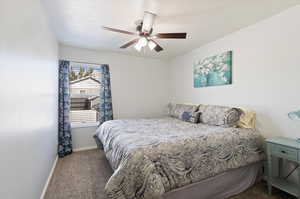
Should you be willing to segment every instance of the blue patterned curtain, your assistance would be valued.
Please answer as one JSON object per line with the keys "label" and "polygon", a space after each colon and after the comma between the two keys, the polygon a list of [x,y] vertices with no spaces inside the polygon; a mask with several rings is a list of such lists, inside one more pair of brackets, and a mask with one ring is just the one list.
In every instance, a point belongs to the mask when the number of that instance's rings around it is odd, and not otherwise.
{"label": "blue patterned curtain", "polygon": [[111,92],[110,77],[109,66],[107,65],[101,65],[101,79],[100,98],[100,106],[99,115],[100,115],[99,119],[99,123],[101,124],[106,121],[114,119],[113,118],[112,97],[111,94]]}
{"label": "blue patterned curtain", "polygon": [[70,123],[69,119],[70,105],[69,81],[69,73],[70,69],[69,67],[70,63],[71,62],[62,60],[60,61],[59,62],[59,95],[58,120],[59,118],[58,125],[58,155],[59,157],[63,157],[67,155],[72,153],[72,141]]}

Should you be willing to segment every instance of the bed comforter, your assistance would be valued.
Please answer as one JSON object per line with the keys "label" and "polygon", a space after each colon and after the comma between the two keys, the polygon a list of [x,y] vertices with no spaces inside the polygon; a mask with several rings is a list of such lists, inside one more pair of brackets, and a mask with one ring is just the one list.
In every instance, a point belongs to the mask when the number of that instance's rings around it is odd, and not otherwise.
{"label": "bed comforter", "polygon": [[260,134],[254,129],[226,128],[201,124],[194,124],[171,118],[163,118],[161,119],[119,120],[108,121],[102,124],[97,130],[97,136],[101,140],[105,154],[114,172],[107,183],[105,189],[108,197],[114,199],[154,199],[158,198],[168,191],[217,175],[230,169],[242,167],[259,161],[264,158],[262,147],[262,140]]}

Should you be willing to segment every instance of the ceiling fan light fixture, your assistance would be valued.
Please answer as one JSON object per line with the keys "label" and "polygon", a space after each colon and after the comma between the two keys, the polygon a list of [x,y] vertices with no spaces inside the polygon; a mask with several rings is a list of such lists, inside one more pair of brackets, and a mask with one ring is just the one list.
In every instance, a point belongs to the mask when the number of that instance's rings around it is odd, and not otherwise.
{"label": "ceiling fan light fixture", "polygon": [[137,51],[141,51],[142,48],[146,46],[147,46],[148,42],[146,38],[145,37],[141,37],[138,41],[136,45],[134,46]]}
{"label": "ceiling fan light fixture", "polygon": [[155,14],[147,11],[144,12],[143,23],[142,30],[143,32],[147,32],[147,33],[151,32],[152,27],[154,23],[154,20],[156,16]]}
{"label": "ceiling fan light fixture", "polygon": [[143,47],[147,46],[148,42],[148,41],[145,37],[141,37],[139,40],[140,45]]}
{"label": "ceiling fan light fixture", "polygon": [[143,47],[137,44],[133,47],[136,49],[136,50],[140,52],[142,48]]}
{"label": "ceiling fan light fixture", "polygon": [[156,43],[151,40],[148,42],[148,46],[150,50],[152,50],[158,45]]}

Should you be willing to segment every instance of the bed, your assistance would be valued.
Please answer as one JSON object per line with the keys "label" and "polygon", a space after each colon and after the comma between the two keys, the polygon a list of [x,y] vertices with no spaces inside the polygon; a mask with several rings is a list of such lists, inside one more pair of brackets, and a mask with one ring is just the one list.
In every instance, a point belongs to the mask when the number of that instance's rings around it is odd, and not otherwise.
{"label": "bed", "polygon": [[174,117],[166,117],[155,119],[121,120],[114,120],[105,122],[97,129],[96,136],[98,143],[103,149],[106,155],[108,161],[114,171],[105,187],[105,191],[108,197],[112,199],[152,199],[163,198],[167,199],[176,198],[187,198],[191,199],[208,198],[224,198],[238,193],[244,190],[253,184],[259,175],[261,168],[261,162],[264,157],[262,146],[262,140],[260,135],[254,128],[248,129],[208,125],[208,124],[186,122]]}

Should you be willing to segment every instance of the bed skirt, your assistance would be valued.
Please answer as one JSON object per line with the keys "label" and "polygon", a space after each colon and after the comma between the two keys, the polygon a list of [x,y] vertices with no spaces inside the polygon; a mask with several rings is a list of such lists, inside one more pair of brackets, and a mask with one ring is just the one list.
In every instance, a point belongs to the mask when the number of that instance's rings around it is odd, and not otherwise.
{"label": "bed skirt", "polygon": [[186,199],[184,198],[193,199],[222,199],[230,197],[240,193],[244,191],[250,187],[256,182],[261,179],[262,173],[262,161],[257,163],[253,164],[240,168],[231,170],[218,175],[190,185],[173,190],[164,194],[162,199]]}

